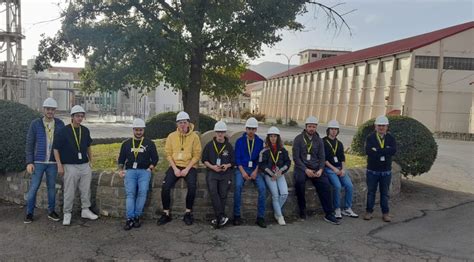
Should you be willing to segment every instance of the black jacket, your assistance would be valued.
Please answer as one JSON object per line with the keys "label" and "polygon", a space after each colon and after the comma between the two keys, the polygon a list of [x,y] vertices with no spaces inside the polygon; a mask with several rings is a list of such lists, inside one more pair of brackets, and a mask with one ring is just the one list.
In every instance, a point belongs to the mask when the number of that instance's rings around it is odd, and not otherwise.
{"label": "black jacket", "polygon": [[[221,165],[227,164],[231,164],[231,168],[226,169],[226,173],[230,173],[235,165],[235,159],[233,146],[229,142],[227,136],[224,143],[220,143],[216,141],[216,138],[207,143],[203,150],[201,160],[203,164],[206,160],[213,165],[216,165],[217,158],[221,158]],[[214,149],[214,141],[219,152],[225,145],[225,147],[220,154]],[[208,171],[213,171],[208,168]],[[223,171],[218,173],[224,173]]]}
{"label": "black jacket", "polygon": [[[365,151],[367,155],[367,169],[378,172],[391,171],[392,157],[396,152],[396,143],[395,139],[391,134],[387,133],[384,137],[384,148],[381,148],[376,135],[376,132],[374,132],[367,137],[365,145]],[[372,148],[375,148],[375,152]]]}
{"label": "black jacket", "polygon": [[[306,168],[313,170],[323,169],[325,165],[325,155],[323,142],[318,133],[316,132],[310,142],[304,129],[302,133],[295,137],[293,144],[293,159],[295,163],[295,171],[304,172]],[[309,161],[307,160],[308,148],[305,142],[305,138],[308,143],[312,143],[312,147],[310,152],[311,158]]]}
{"label": "black jacket", "polygon": [[274,163],[270,153],[271,153],[271,149],[267,147],[260,152],[259,159],[259,163],[258,165],[260,170],[267,175],[272,176],[274,176],[273,167],[275,166],[282,171],[282,174],[287,173],[291,165],[291,160],[290,160],[288,151],[283,147],[281,148],[277,148],[278,151],[272,155],[276,158],[279,152],[279,156],[276,165]]}
{"label": "black jacket", "polygon": [[[83,164],[89,162],[88,149],[91,145],[92,141],[89,130],[87,127],[80,125],[80,127],[75,129],[76,134],[79,141],[80,151],[79,151],[74,136],[72,129],[72,125],[69,124],[64,127],[60,129],[58,134],[55,137],[53,143],[53,148],[59,151],[60,158],[62,164]],[[78,158],[78,153],[80,152],[83,158],[81,159]]]}
{"label": "black jacket", "polygon": [[[142,144],[138,150],[137,158],[135,161],[135,156],[132,150],[133,145],[132,140],[133,138],[129,138],[122,143],[120,152],[118,160],[118,165],[124,165],[126,169],[133,169],[133,163],[137,161],[137,169],[148,169],[150,165],[156,166],[159,160],[157,150],[154,142],[147,138],[143,138]],[[137,149],[141,141],[135,139],[135,146]]]}
{"label": "black jacket", "polygon": [[[334,166],[339,168],[342,167],[342,162],[345,162],[345,158],[344,147],[341,141],[337,140],[337,138],[333,140],[327,136],[323,138],[323,139],[325,150],[326,161],[330,162],[330,164]],[[339,163],[335,163],[334,158],[334,156],[336,156]],[[334,155],[333,147],[335,150],[336,148],[336,154]],[[336,142],[337,144],[337,150],[336,147]]]}

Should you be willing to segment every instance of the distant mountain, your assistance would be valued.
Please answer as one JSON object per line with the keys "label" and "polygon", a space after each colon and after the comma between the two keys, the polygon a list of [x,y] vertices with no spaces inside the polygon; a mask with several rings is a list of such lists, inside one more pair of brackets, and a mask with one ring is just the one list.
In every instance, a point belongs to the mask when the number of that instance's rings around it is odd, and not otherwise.
{"label": "distant mountain", "polygon": [[[283,64],[278,62],[262,62],[262,63],[255,65],[251,65],[250,64],[249,69],[253,70],[267,78],[287,70],[287,64]],[[298,65],[290,65],[290,68],[296,67]]]}

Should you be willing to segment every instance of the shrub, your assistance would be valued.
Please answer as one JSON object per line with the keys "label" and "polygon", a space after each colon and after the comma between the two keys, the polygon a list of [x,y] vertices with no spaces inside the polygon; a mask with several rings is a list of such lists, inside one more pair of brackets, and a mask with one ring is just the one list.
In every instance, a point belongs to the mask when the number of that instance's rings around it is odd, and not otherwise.
{"label": "shrub", "polygon": [[32,120],[41,116],[39,112],[33,110],[22,104],[10,101],[0,100],[0,120],[2,124],[0,126],[0,172],[16,172],[24,170],[25,166],[25,150],[26,138],[29,126]]}
{"label": "shrub", "polygon": [[259,113],[251,115],[257,119],[257,121],[264,122],[266,118],[265,115],[266,114]]}
{"label": "shrub", "polygon": [[[388,116],[390,125],[389,126],[389,132],[395,137],[397,144],[397,152],[394,157],[393,160],[401,166],[403,176],[411,175],[416,176],[428,172],[433,164],[437,156],[437,151],[438,147],[431,132],[421,123],[415,119],[403,116]],[[351,146],[351,151],[356,154],[361,155],[365,155],[365,150],[364,146],[366,137],[372,132],[374,132],[374,119],[371,119],[358,128],[357,132],[353,139]]]}
{"label": "shrub", "polygon": [[282,119],[281,118],[277,118],[276,120],[276,124],[278,125],[282,125],[283,123]]}
{"label": "shrub", "polygon": [[243,119],[245,120],[253,116],[251,112],[248,110],[246,110],[242,112],[240,116],[242,120]]}
{"label": "shrub", "polygon": [[250,111],[246,110],[241,113],[240,118],[245,120],[251,117],[257,118],[256,119],[256,120],[261,122],[265,122],[266,118],[265,114],[260,113],[252,114]]}
{"label": "shrub", "polygon": [[290,120],[288,123],[288,126],[297,126],[298,124],[295,120],[291,119]]}
{"label": "shrub", "polygon": [[[147,121],[147,126],[145,134],[148,138],[152,139],[156,139],[165,138],[172,132],[176,130],[176,118],[177,112],[166,112],[157,115],[153,117]],[[214,126],[217,121],[211,117],[200,113],[200,132],[203,133],[209,130],[213,130]]]}

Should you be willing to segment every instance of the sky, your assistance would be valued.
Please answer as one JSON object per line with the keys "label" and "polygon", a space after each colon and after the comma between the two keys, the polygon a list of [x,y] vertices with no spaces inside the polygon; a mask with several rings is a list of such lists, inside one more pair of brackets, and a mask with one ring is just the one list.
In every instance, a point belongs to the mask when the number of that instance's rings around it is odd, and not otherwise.
{"label": "sky", "polygon": [[[320,10],[310,7],[305,15],[298,17],[298,21],[304,24],[306,28],[301,32],[279,31],[282,35],[282,41],[271,47],[263,47],[264,53],[260,58],[250,61],[251,65],[267,61],[287,63],[286,59],[280,56],[276,56],[276,53],[284,53],[289,56],[305,49],[312,48],[324,48],[349,50],[353,51],[396,40],[467,22],[474,20],[474,0],[348,0],[344,1],[328,0],[320,0],[324,5],[333,6],[339,4],[335,10],[341,13],[351,12],[344,17],[351,29],[343,28],[339,31],[333,27],[327,28],[327,20],[325,14]],[[38,44],[41,38],[41,33],[52,37],[60,28],[60,20],[56,20],[60,13],[59,2],[64,3],[64,0],[21,0],[22,6],[22,25],[25,38],[23,42],[23,63],[37,55]],[[83,66],[84,60],[75,61],[71,60],[59,64],[63,66]],[[292,60],[291,64],[297,64],[298,60],[296,55]],[[4,25],[4,21],[0,21],[0,25]]]}

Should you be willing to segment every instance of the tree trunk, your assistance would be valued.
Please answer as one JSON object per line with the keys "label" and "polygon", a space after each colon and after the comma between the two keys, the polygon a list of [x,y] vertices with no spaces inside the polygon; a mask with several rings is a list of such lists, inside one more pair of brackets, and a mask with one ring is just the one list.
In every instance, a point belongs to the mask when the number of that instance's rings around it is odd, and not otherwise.
{"label": "tree trunk", "polygon": [[195,130],[200,130],[199,125],[199,118],[200,96],[200,92],[202,84],[203,64],[203,60],[204,56],[202,48],[194,48],[191,57],[190,80],[189,87],[185,90],[183,90],[183,95],[182,100],[185,113],[186,112],[190,115],[191,121],[195,126]]}

